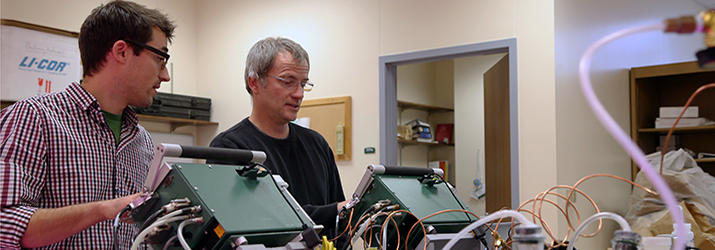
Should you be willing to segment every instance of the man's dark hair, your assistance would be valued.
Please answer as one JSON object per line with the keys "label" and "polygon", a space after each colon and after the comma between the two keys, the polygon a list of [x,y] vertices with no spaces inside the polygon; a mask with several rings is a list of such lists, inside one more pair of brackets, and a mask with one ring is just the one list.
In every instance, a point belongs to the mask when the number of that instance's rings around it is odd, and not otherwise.
{"label": "man's dark hair", "polygon": [[[164,34],[169,42],[172,41],[175,24],[169,20],[167,15],[163,14],[158,9],[149,9],[142,5],[127,1],[115,0],[95,8],[92,12],[85,20],[82,25],[79,36],[79,45],[82,63],[83,63],[83,76],[91,76],[99,70],[105,62],[105,57],[117,40],[128,39],[145,43],[151,39],[153,32],[153,27],[158,27]],[[142,48],[128,42],[128,44],[133,47],[134,54],[138,56]]]}

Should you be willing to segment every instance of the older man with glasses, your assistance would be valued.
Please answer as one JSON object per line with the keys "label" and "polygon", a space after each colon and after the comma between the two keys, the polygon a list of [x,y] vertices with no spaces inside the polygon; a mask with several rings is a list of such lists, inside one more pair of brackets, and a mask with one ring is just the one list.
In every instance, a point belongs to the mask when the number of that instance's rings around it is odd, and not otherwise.
{"label": "older man with glasses", "polygon": [[[307,52],[297,43],[289,39],[269,37],[256,43],[250,50],[246,60],[245,77],[246,89],[253,99],[253,105],[251,115],[214,138],[209,146],[216,147],[246,149],[263,151],[268,155],[264,165],[275,174],[279,174],[289,185],[289,191],[317,224],[322,224],[325,228],[322,234],[331,238],[335,237],[336,217],[339,211],[346,203],[339,174],[332,151],[324,138],[318,132],[290,123],[295,120],[305,93],[314,87],[308,77],[310,66]],[[230,164],[235,165],[241,163],[226,161],[208,161],[208,163]],[[345,242],[342,237],[338,243],[339,247]]]}
{"label": "older man with glasses", "polygon": [[169,58],[167,44],[172,39],[175,26],[164,13],[135,3],[124,1],[111,1],[94,9],[82,24],[79,37],[79,46],[84,72],[82,84],[73,83],[63,91],[22,100],[0,112],[0,186],[0,249],[40,248],[47,249],[128,249],[138,229],[133,223],[119,223],[115,229],[111,220],[131,202],[139,197],[153,154],[153,147],[149,133],[138,122],[137,115],[127,106],[149,107],[162,82],[169,81],[166,63]]}

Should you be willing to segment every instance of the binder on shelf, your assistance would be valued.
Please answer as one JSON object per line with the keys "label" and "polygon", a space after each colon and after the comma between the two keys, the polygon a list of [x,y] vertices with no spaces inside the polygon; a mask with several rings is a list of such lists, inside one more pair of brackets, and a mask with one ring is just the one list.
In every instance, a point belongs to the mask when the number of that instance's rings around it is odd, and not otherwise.
{"label": "binder on shelf", "polygon": [[412,127],[412,138],[415,139],[429,139],[430,141],[433,139],[431,131],[430,126],[429,124],[419,119],[414,119],[416,120],[411,121],[406,124]]}
{"label": "binder on shelf", "polygon": [[[691,127],[698,126],[715,125],[713,121],[703,117],[698,117],[696,118],[681,118],[678,122],[677,127]],[[660,118],[656,118],[655,124],[655,128],[671,128],[677,119],[678,118],[664,118],[658,117]]]}
{"label": "binder on shelf", "polygon": [[436,126],[435,139],[436,141],[440,143],[450,144],[453,143],[452,138],[453,132],[453,128],[454,124],[439,124]]}
{"label": "binder on shelf", "polygon": [[702,153],[698,153],[698,158],[696,159],[715,159],[715,153],[708,153],[700,152]]}

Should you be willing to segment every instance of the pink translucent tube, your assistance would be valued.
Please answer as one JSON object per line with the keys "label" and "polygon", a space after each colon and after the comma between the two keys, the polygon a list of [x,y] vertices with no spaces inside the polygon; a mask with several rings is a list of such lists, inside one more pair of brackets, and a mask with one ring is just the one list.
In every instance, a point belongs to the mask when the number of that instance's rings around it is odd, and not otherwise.
{"label": "pink translucent tube", "polygon": [[642,151],[613,119],[608,113],[599,101],[593,90],[590,80],[589,73],[591,62],[591,58],[596,51],[610,42],[626,36],[642,32],[655,31],[664,31],[665,24],[652,24],[626,29],[613,33],[599,40],[588,48],[584,53],[581,58],[579,66],[579,74],[582,91],[590,107],[598,119],[605,128],[625,150],[640,168],[653,185],[666,205],[673,219],[676,224],[678,235],[674,249],[685,249],[685,228],[683,215],[679,210],[679,206],[673,193],[660,174],[656,172],[654,168],[646,158]]}

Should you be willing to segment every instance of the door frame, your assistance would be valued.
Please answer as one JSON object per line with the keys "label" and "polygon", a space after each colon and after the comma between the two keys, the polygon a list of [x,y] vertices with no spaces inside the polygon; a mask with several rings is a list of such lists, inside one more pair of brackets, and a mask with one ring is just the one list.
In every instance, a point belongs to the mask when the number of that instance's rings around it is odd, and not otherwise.
{"label": "door frame", "polygon": [[390,55],[379,56],[379,72],[380,82],[379,86],[380,126],[380,165],[397,166],[398,162],[398,144],[396,139],[398,118],[397,95],[397,66],[408,64],[423,63],[453,59],[463,57],[501,53],[508,53],[509,59],[509,106],[510,131],[511,193],[511,207],[515,208],[519,206],[519,185],[518,122],[517,61],[516,38],[505,39],[471,44]]}

